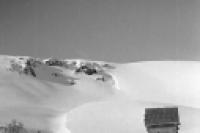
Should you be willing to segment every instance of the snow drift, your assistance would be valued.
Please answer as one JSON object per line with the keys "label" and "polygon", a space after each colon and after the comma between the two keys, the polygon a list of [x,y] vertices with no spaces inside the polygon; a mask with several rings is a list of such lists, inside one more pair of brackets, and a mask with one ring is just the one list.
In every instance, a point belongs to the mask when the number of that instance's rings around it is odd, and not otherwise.
{"label": "snow drift", "polygon": [[[72,114],[68,116],[68,126],[72,133],[114,133],[127,132],[125,133],[138,132],[144,133],[145,131],[143,120],[145,107],[172,106],[178,106],[180,111],[182,125],[181,130],[182,133],[194,133],[200,131],[197,120],[200,116],[200,66],[199,62],[185,61],[162,61],[140,62],[125,64],[118,64],[99,61],[92,61],[76,59],[73,60],[49,58],[44,60],[30,57],[12,56],[0,56],[0,67],[0,112],[1,124],[7,123],[14,118],[24,123],[25,127],[31,131],[35,132],[39,130],[43,132],[58,133],[67,133],[71,132],[67,128],[66,123],[67,113]],[[91,116],[91,110],[95,111],[95,115]],[[94,126],[89,126],[88,123]]]}

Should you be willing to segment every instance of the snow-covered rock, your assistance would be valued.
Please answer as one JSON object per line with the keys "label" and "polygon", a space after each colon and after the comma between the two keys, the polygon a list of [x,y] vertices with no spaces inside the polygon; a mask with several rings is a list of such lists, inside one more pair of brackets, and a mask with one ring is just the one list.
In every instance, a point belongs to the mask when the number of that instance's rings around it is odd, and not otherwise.
{"label": "snow-covered rock", "polygon": [[[67,85],[74,85],[79,82],[76,82],[76,80],[80,80],[80,78],[75,78],[80,76],[77,76],[77,74],[82,74],[86,75],[90,78],[90,75],[94,75],[92,78],[96,77],[96,81],[97,80],[105,82],[108,81],[112,81],[114,85],[114,80],[112,79],[112,75],[106,72],[106,69],[110,69],[112,65],[104,64],[103,63],[99,64],[97,62],[76,60],[60,60],[53,58],[45,59],[43,60],[35,58],[27,57],[10,57],[10,71],[14,71],[20,73],[18,74],[23,74],[28,75],[34,77],[38,79],[41,79],[49,81],[63,83]],[[70,76],[68,74],[64,74],[66,72],[70,72],[74,74]],[[43,77],[46,76],[46,78]]]}

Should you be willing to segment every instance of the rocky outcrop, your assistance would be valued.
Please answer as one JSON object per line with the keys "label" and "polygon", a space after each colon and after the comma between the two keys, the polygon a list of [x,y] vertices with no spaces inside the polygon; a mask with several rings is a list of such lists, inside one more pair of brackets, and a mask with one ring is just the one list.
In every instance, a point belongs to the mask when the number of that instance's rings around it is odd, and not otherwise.
{"label": "rocky outcrop", "polygon": [[[107,63],[91,61],[81,60],[60,60],[55,58],[51,58],[43,60],[37,58],[27,57],[18,57],[20,58],[16,58],[10,61],[10,70],[16,72],[20,73],[18,74],[23,74],[34,77],[35,78],[39,78],[37,74],[39,73],[45,69],[40,70],[38,69],[42,66],[46,68],[51,68],[51,74],[47,76],[52,76],[53,79],[58,79],[58,80],[62,79],[66,79],[64,80],[71,85],[74,85],[75,83],[75,78],[70,78],[70,76],[63,75],[62,70],[65,70],[69,71],[73,73],[75,77],[77,76],[86,75],[90,77],[91,76],[94,80],[94,78],[98,81],[106,82],[107,81],[113,80],[112,75],[107,72],[107,70],[116,68],[112,65]],[[63,69],[60,71],[58,73],[58,69],[61,68]],[[40,72],[36,72],[36,70],[39,71],[41,71]]]}
{"label": "rocky outcrop", "polygon": [[21,74],[31,75],[31,76],[35,77],[37,76],[34,70],[34,68],[38,67],[37,66],[42,64],[42,62],[37,59],[29,58],[25,59],[21,57],[17,59],[20,59],[18,60],[11,60],[11,62],[10,60],[11,66],[10,70],[12,71],[19,72]]}

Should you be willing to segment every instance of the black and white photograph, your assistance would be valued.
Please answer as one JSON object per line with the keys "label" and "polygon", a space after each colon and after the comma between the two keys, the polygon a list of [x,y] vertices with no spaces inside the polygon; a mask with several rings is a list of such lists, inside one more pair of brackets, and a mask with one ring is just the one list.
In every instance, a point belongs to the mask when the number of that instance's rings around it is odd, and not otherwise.
{"label": "black and white photograph", "polygon": [[200,11],[200,0],[0,0],[0,133],[200,133]]}

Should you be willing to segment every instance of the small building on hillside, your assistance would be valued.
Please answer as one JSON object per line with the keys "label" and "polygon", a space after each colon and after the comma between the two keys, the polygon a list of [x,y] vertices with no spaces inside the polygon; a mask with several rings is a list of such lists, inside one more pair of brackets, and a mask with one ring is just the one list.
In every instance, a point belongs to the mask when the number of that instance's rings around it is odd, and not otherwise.
{"label": "small building on hillside", "polygon": [[145,111],[145,126],[147,130],[148,133],[178,133],[180,122],[178,111],[178,108],[176,107],[172,107],[174,108],[146,108]]}

